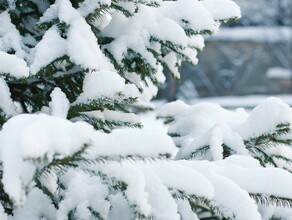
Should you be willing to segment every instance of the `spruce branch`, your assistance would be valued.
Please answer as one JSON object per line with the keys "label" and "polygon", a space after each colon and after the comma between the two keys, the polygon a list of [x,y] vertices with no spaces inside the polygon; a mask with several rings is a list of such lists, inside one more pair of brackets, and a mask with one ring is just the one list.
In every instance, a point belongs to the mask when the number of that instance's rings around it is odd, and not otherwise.
{"label": "spruce branch", "polygon": [[9,195],[5,192],[3,182],[2,184],[3,174],[3,166],[1,162],[0,167],[0,181],[1,179],[0,184],[0,202],[3,207],[5,211],[5,213],[9,214],[9,215],[13,214],[14,207],[14,203],[13,202],[9,197]]}
{"label": "spruce branch", "polygon": [[292,208],[292,199],[289,198],[279,197],[271,195],[265,195],[261,194],[249,193],[250,196],[259,204],[267,206],[272,206],[283,207]]}
{"label": "spruce branch", "polygon": [[189,203],[191,207],[193,212],[200,215],[201,213],[203,216],[207,213],[208,213],[210,217],[220,218],[224,217],[227,220],[232,219],[227,217],[220,211],[220,208],[218,207],[209,200],[203,197],[199,197],[195,195],[190,195],[180,190],[174,189],[172,188],[168,190],[170,190],[174,199],[179,200],[177,199],[183,200],[187,200]]}

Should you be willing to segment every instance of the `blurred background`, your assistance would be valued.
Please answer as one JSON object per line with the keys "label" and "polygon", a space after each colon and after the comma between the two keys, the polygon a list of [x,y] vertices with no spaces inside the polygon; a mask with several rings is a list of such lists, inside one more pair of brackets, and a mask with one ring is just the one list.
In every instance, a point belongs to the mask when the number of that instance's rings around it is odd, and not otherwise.
{"label": "blurred background", "polygon": [[206,36],[204,51],[198,54],[199,64],[196,66],[185,64],[180,68],[181,76],[179,83],[169,76],[167,82],[160,90],[158,99],[166,99],[170,101],[181,99],[189,103],[193,103],[206,98],[213,100],[226,107],[229,105],[235,105],[233,100],[242,100],[239,104],[249,99],[246,105],[254,105],[250,103],[258,97],[276,95],[281,96],[290,104],[292,104],[292,15],[292,0],[233,0],[241,7],[242,17],[238,23],[223,25],[218,33],[210,37]]}

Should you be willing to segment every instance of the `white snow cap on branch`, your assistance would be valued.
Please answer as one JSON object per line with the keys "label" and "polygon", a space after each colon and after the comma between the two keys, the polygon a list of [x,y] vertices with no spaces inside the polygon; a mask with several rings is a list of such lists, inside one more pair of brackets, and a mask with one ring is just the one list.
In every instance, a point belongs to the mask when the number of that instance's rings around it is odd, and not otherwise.
{"label": "white snow cap on branch", "polygon": [[[238,154],[245,155],[249,154],[245,146],[244,141],[274,131],[278,124],[292,123],[292,109],[279,98],[272,97],[259,104],[255,109],[248,113],[242,109],[238,109],[234,111],[224,109],[218,105],[209,103],[196,104],[192,106],[186,104],[180,101],[173,102],[165,105],[159,110],[158,117],[173,117],[174,121],[170,125],[168,133],[173,134],[177,134],[180,136],[173,138],[175,143],[181,147],[177,156],[179,158],[184,158],[204,146],[210,146],[211,158],[217,160],[223,159],[223,149],[221,145],[225,144]],[[291,150],[278,146],[277,149],[279,155],[292,154]],[[281,137],[292,138],[292,134],[287,134]]]}
{"label": "white snow cap on branch", "polygon": [[[55,54],[51,55],[50,60],[44,58],[48,57],[43,53],[47,50],[43,47],[50,47],[53,45],[61,48],[54,48],[53,51],[59,51],[69,56],[70,60],[83,67],[93,70],[100,70],[102,69],[113,70],[112,64],[109,62],[101,50],[97,42],[97,38],[92,31],[90,26],[77,10],[73,7],[70,1],[66,0],[59,0],[48,9],[40,20],[40,23],[48,22],[54,19],[59,18],[61,22],[64,22],[68,25],[70,25],[67,34],[67,39],[62,38],[59,33],[53,38],[60,38],[62,39],[62,42],[56,42],[52,44],[51,40],[45,38],[38,43],[37,48],[40,53],[35,55],[34,62],[32,66],[36,66],[39,68],[33,69],[35,73],[42,67],[48,64],[62,55],[60,54]],[[37,60],[42,58],[48,62],[45,64],[41,63]],[[42,46],[38,46],[40,44]]]}
{"label": "white snow cap on branch", "polygon": [[11,94],[9,90],[9,88],[5,80],[0,77],[0,109],[6,114],[9,116],[13,116],[17,114],[18,112],[16,107],[11,98]]}
{"label": "white snow cap on branch", "polygon": [[89,142],[94,128],[83,122],[79,122],[73,123],[67,120],[57,117],[53,117],[43,114],[36,115],[28,114],[23,115],[19,115],[14,117],[6,123],[0,133],[0,158],[3,165],[3,182],[5,191],[15,200],[17,204],[23,203],[25,199],[25,193],[23,187],[28,184],[36,171],[37,167],[32,161],[35,160],[46,157],[49,163],[53,160],[56,155],[60,157],[68,156],[81,149],[85,144]]}
{"label": "white snow cap on branch", "polygon": [[0,59],[1,63],[0,68],[0,74],[8,74],[14,77],[19,78],[25,77],[29,76],[29,69],[26,62],[22,59],[17,57],[16,55],[12,55],[4,52],[0,50]]}
{"label": "white snow cap on branch", "polygon": [[[232,18],[239,18],[241,17],[241,13],[240,8],[234,1],[230,0],[203,0],[201,2],[206,9],[211,13],[213,19],[218,20],[224,20]],[[220,6],[220,8],[218,11],[218,6]]]}
{"label": "white snow cap on branch", "polygon": [[51,101],[49,104],[49,106],[51,111],[51,115],[58,117],[65,118],[67,118],[67,115],[70,105],[69,101],[66,96],[61,90],[60,88],[56,87],[52,92],[50,95],[51,97]]}
{"label": "white snow cap on branch", "polygon": [[167,155],[172,156],[176,150],[170,138],[165,135],[150,134],[146,132],[140,132],[130,129],[115,130],[112,134],[106,134],[96,131],[88,124],[84,122],[79,122],[73,123],[65,119],[42,114],[33,115],[24,114],[12,118],[5,124],[0,132],[0,159],[3,164],[3,182],[5,190],[18,204],[24,203],[25,198],[24,189],[21,188],[29,183],[37,168],[39,168],[43,165],[37,165],[32,161],[45,158],[49,164],[53,159],[62,158],[71,155],[80,150],[87,144],[91,146],[85,155],[85,158],[98,158],[99,156],[116,158],[116,156],[142,156],[157,157],[161,155]]}

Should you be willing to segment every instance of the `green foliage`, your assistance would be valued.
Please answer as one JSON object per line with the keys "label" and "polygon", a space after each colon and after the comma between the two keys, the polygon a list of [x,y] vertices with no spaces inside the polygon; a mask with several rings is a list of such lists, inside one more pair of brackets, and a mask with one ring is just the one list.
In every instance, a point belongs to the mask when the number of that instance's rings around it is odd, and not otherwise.
{"label": "green foliage", "polygon": [[[36,73],[24,78],[16,78],[4,73],[0,74],[7,84],[11,94],[11,99],[22,109],[22,113],[36,113],[48,108],[51,101],[51,93],[56,88],[60,88],[70,103],[67,119],[74,121],[81,120],[89,123],[97,130],[109,133],[115,128],[126,127],[142,128],[141,123],[129,121],[123,118],[115,119],[92,116],[94,112],[103,113],[107,111],[115,111],[119,114],[130,114],[140,107],[137,98],[130,98],[120,92],[109,97],[103,96],[81,102],[78,98],[83,91],[83,85],[86,75],[92,71],[79,64],[75,63],[73,59],[67,55],[63,55],[42,68]],[[80,172],[91,177],[98,177],[102,184],[106,186],[109,193],[105,200],[110,203],[110,196],[120,194],[125,200],[132,214],[134,219],[155,219],[150,213],[147,217],[141,210],[137,202],[130,199],[127,193],[130,187],[127,183],[99,168],[117,162],[122,168],[124,163],[138,164],[139,170],[139,163],[148,164],[163,160],[167,163],[174,156],[164,152],[157,156],[123,155],[97,156],[88,160],[87,154],[90,150],[90,143],[85,143],[78,151],[65,156],[61,154],[48,155],[38,158],[26,158],[25,161],[36,168],[31,183],[23,186],[27,197],[32,188],[37,188],[48,197],[55,210],[59,209],[69,187],[63,184],[61,179],[71,171]],[[145,53],[153,57],[156,62],[150,62],[142,52],[128,47],[122,55],[122,59],[118,60],[107,47],[117,39],[104,35],[96,24],[106,13],[119,12],[129,19],[134,17],[140,10],[139,5],[145,5],[151,7],[160,7],[156,1],[132,0],[114,0],[109,4],[100,4],[98,8],[86,15],[85,20],[98,41],[98,45],[120,76],[124,78],[126,83],[133,83],[126,76],[130,73],[135,73],[143,82],[142,86],[136,85],[141,93],[150,83],[157,86],[161,83],[158,76],[161,65],[170,68],[164,58],[171,53],[175,54],[175,60],[174,67],[178,67],[182,61],[192,63],[195,58],[188,56],[185,49],[190,49],[196,52],[199,49],[191,46],[185,46],[153,36],[145,40]],[[15,0],[15,7],[10,7],[8,1],[0,0],[0,12],[8,10],[12,22],[22,37],[31,38],[23,42],[22,49],[26,52],[31,50],[43,39],[44,35],[50,28],[54,27],[63,39],[67,39],[71,25],[55,17],[49,21],[39,22],[44,12],[56,1],[52,0],[41,1],[46,4],[46,8],[39,7],[38,1]],[[259,160],[263,166],[269,165],[278,166],[277,161],[281,160],[291,164],[290,158],[281,155],[271,154],[267,151],[277,145],[291,146],[292,140],[281,138],[286,134],[291,134],[291,124],[279,124],[274,132],[255,137],[245,141],[246,148]],[[175,201],[183,200],[188,202],[193,212],[203,219],[235,219],[235,213],[226,214],[223,207],[208,199],[172,188],[167,188]],[[287,206],[292,206],[291,198],[280,198],[269,195],[250,194],[258,203],[267,205],[271,204]],[[18,207],[5,191],[3,183],[0,180],[0,201],[6,213],[13,215]],[[180,24],[188,37],[213,33],[209,30],[195,30],[190,28],[189,21],[183,19]],[[201,147],[184,159],[194,159],[206,155],[210,150],[210,146],[206,145]],[[78,219],[78,207],[74,206],[67,212],[67,219],[72,220]],[[93,219],[105,219],[102,214],[89,205],[87,208]],[[224,158],[236,153],[225,142],[222,146]],[[47,186],[46,182],[52,176],[56,177],[54,181],[57,186],[56,192]],[[0,108],[0,128],[10,118]],[[84,0],[71,0],[72,5],[76,10]],[[16,54],[15,48],[8,48],[6,52],[10,54]],[[3,167],[1,163],[0,168],[0,179],[3,179]],[[171,133],[172,137],[179,138],[179,133]],[[173,122],[174,118],[167,118],[168,123]],[[124,3],[134,6],[127,8]],[[174,72],[174,77],[179,77]],[[226,22],[226,20],[215,22]],[[23,61],[30,63],[27,59]]]}
{"label": "green foliage", "polygon": [[207,199],[203,197],[199,197],[195,195],[189,195],[182,191],[171,189],[173,197],[177,200],[186,200],[190,204],[192,211],[198,215],[198,217],[202,217],[199,219],[216,219],[229,220],[234,219],[228,217],[221,212],[219,207],[212,202],[212,201]]}
{"label": "green foliage", "polygon": [[[245,147],[249,151],[250,155],[259,161],[262,166],[271,166],[283,168],[291,172],[292,159],[287,155],[283,155],[274,150],[278,147],[284,146],[290,148],[292,147],[292,140],[284,136],[292,133],[292,125],[289,123],[280,123],[275,127],[274,131],[244,140]],[[183,159],[193,159],[204,158],[210,151],[210,145],[205,145],[197,148],[189,154],[183,157]],[[229,147],[225,142],[221,146],[223,150],[223,158],[229,157],[229,156],[237,154],[230,145]],[[179,138],[182,136],[177,133],[170,134],[170,136],[174,138]],[[166,118],[166,123],[172,122],[175,118]],[[284,168],[282,162],[286,163],[288,166]]]}
{"label": "green foliage", "polygon": [[[32,113],[41,111],[43,107],[48,105],[51,99],[50,95],[54,88],[58,87],[64,92],[70,103],[74,102],[83,90],[83,83],[85,75],[90,71],[76,64],[66,55],[58,58],[39,70],[36,74],[25,78],[18,79],[7,75],[3,75],[6,82],[10,90],[12,100],[20,105],[24,113]],[[39,20],[43,13],[35,2],[31,1],[18,1],[15,2],[15,7],[9,10],[10,17],[12,22],[23,37],[27,35],[33,38],[38,42],[41,40],[45,32],[54,25],[58,28],[63,38],[66,39],[68,30],[71,26],[57,19],[41,23],[40,24]],[[141,127],[140,123],[134,124],[121,121],[108,121],[102,122],[88,116],[84,117],[84,112],[88,110],[101,110],[106,109],[117,110],[125,112],[131,112],[134,108],[137,108],[136,104],[137,100],[124,98],[117,93],[118,98],[93,100],[91,104],[77,106],[72,104],[68,117],[69,119],[78,117],[88,122],[93,124],[95,128],[109,132],[114,128],[122,126]],[[116,7],[113,5],[101,5],[94,12],[89,14],[86,18],[96,36],[99,38],[101,43],[108,43],[110,39],[106,37],[102,37],[98,36],[99,30],[95,28],[93,24],[95,20],[100,18],[107,12]],[[1,110],[0,125],[3,125],[7,118]],[[7,0],[2,2],[0,10],[4,10],[8,8]],[[82,1],[71,1],[73,7],[77,8]],[[35,45],[28,43],[25,46],[32,49]],[[47,2],[48,6],[54,2]],[[145,68],[142,63],[140,68]],[[11,51],[12,55],[16,51]],[[140,57],[139,62],[142,62]]]}
{"label": "green foliage", "polygon": [[[264,166],[270,166],[279,167],[277,161],[280,160],[291,165],[292,163],[292,159],[284,155],[280,155],[275,152],[275,153],[270,152],[270,150],[277,147],[278,146],[285,146],[291,148],[292,146],[292,140],[290,139],[285,138],[285,135],[290,134],[292,133],[292,125],[289,123],[282,123],[277,125],[274,131],[260,135],[261,136],[254,137],[249,139],[244,142],[246,146],[246,147],[254,158],[258,159],[261,165]],[[288,170],[291,172],[292,170]]]}
{"label": "green foliage", "polygon": [[272,196],[266,195],[256,194],[250,193],[250,196],[259,204],[267,206],[271,206],[286,207],[292,207],[292,200],[288,198],[284,198]]}

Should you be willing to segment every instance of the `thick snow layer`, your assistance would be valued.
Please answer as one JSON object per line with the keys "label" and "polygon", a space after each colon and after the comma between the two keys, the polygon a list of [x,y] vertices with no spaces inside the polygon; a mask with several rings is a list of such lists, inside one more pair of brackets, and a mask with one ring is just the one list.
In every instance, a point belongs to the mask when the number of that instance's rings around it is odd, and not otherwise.
{"label": "thick snow layer", "polygon": [[196,36],[192,36],[188,38],[188,46],[196,48],[200,50],[202,50],[204,47],[205,46],[204,39],[201,35],[194,35]]}
{"label": "thick snow layer", "polygon": [[22,59],[19,58],[15,55],[8,54],[0,50],[0,59],[1,63],[0,68],[0,74],[8,74],[14,77],[18,78],[25,77],[29,76],[29,69],[26,62]]}
{"label": "thick snow layer", "polygon": [[[214,21],[210,12],[204,7],[202,3],[196,0],[195,1],[189,0],[179,0],[177,1],[167,1],[163,2],[162,7],[158,9],[161,10],[163,15],[168,18],[172,19],[179,24],[181,24],[182,20],[187,21],[186,29],[187,28],[189,28],[199,32],[201,31],[208,30],[212,32],[217,32],[218,28]],[[203,18],[205,19],[200,19]]]}
{"label": "thick snow layer", "polygon": [[67,114],[70,106],[69,105],[70,103],[66,96],[61,90],[60,88],[56,87],[52,92],[50,95],[51,97],[51,101],[49,104],[50,109],[51,111],[51,115],[58,117],[65,118],[67,117]]}
{"label": "thick snow layer", "polygon": [[89,14],[94,12],[94,11],[100,7],[100,5],[110,5],[111,1],[109,0],[98,0],[100,1],[92,0],[86,0],[80,3],[79,2],[79,6],[77,10],[78,10],[80,14],[84,17],[88,16]]}
{"label": "thick snow layer", "polygon": [[[225,216],[234,216],[239,220],[252,219],[256,220],[261,218],[254,201],[249,197],[248,193],[270,195],[287,198],[292,198],[290,187],[292,175],[288,172],[281,169],[260,167],[258,161],[249,156],[236,155],[215,162],[201,161],[147,160],[148,157],[157,157],[164,154],[174,155],[176,150],[170,138],[161,132],[130,129],[116,129],[110,135],[95,131],[92,127],[83,122],[73,123],[61,118],[41,114],[37,115],[24,115],[16,116],[8,121],[0,132],[0,158],[3,165],[3,181],[5,190],[22,208],[15,210],[15,220],[20,220],[22,216],[26,216],[30,219],[37,219],[44,215],[48,220],[59,219],[64,219],[69,211],[76,208],[76,216],[81,219],[90,219],[91,214],[88,207],[101,214],[103,218],[117,219],[122,214],[132,219],[128,205],[134,205],[136,210],[147,216],[152,216],[158,219],[180,219],[179,212],[185,220],[198,219],[196,215],[192,213],[189,204],[184,200],[174,200],[169,189],[178,190],[187,194],[210,199],[212,205],[216,206]],[[124,196],[118,194],[110,195],[111,188],[105,185],[102,179],[78,168],[72,168],[57,180],[56,176],[45,175],[41,180],[51,193],[58,192],[56,182],[61,183],[65,188],[58,210],[55,210],[48,197],[35,188],[32,179],[34,173],[44,165],[28,159],[46,158],[50,162],[52,157],[59,158],[70,155],[82,148],[85,143],[89,146],[83,154],[85,159],[97,159],[101,156],[107,156],[113,160],[130,155],[143,157],[145,160],[134,159],[90,164],[87,168],[94,172],[100,172],[115,180],[124,182],[127,186],[124,190]],[[187,111],[193,107],[181,104]],[[35,201],[42,201],[42,205],[36,205]],[[278,103],[272,99],[272,103]]]}
{"label": "thick snow layer", "polygon": [[[128,17],[121,13],[117,12],[111,13],[111,19],[108,25],[100,29],[102,35],[113,38],[113,41],[102,46],[113,55],[118,64],[123,65],[124,58],[130,58],[129,49],[137,53],[148,63],[150,67],[159,72],[161,63],[166,64],[176,78],[181,78],[177,68],[181,63],[182,57],[172,51],[182,53],[192,64],[197,64],[197,52],[195,48],[200,49],[204,48],[204,41],[202,36],[197,36],[189,37],[185,32],[190,31],[199,33],[205,31],[212,33],[218,30],[219,23],[213,19],[227,19],[231,17],[240,17],[240,12],[237,6],[232,1],[222,0],[212,4],[207,2],[206,3],[212,12],[211,14],[201,1],[183,0],[177,1],[169,1],[159,2],[162,7],[150,7],[143,5],[139,5],[138,13],[134,13],[136,6],[131,3],[123,3],[118,5],[129,11],[134,16]],[[144,91],[140,100],[148,100],[154,96],[157,92],[149,86],[145,88],[141,85],[139,77],[134,73],[127,73],[126,78]],[[155,53],[162,56],[157,59],[149,50],[157,52]],[[164,82],[156,75],[153,77],[159,82]],[[215,14],[215,5],[220,13]],[[146,83],[149,84],[149,79],[145,78]],[[163,48],[177,48],[169,50]]]}
{"label": "thick snow layer", "polygon": [[214,205],[219,206],[220,210],[227,215],[230,214],[234,214],[237,219],[261,219],[261,218],[254,201],[249,197],[247,192],[251,193],[260,194],[267,196],[272,195],[285,198],[291,198],[292,192],[289,185],[291,182],[292,174],[279,168],[266,168],[251,166],[253,167],[244,167],[240,166],[240,163],[245,164],[255,164],[250,157],[237,157],[232,160],[237,162],[234,165],[231,159],[226,164],[224,159],[218,162],[200,161],[180,161],[183,165],[188,166],[202,173],[213,185],[215,190],[215,194],[213,198]]}
{"label": "thick snow layer", "polygon": [[116,122],[120,121],[132,123],[139,123],[140,121],[140,117],[133,113],[126,113],[117,111],[105,110],[103,111],[104,119],[105,119],[109,121]]}
{"label": "thick snow layer", "polygon": [[[241,12],[239,6],[234,2],[230,0],[205,0],[201,1],[202,5],[207,8],[207,9],[211,14],[213,19],[216,20],[224,20],[232,18],[240,18],[241,16]],[[218,9],[218,6],[220,6],[220,9]]]}
{"label": "thick snow layer", "polygon": [[[71,155],[79,150],[87,144],[91,144],[84,156],[88,159],[93,159],[107,156],[113,158],[129,156],[154,157],[158,157],[162,155],[174,156],[176,149],[171,138],[164,134],[158,134],[132,129],[122,129],[113,131],[111,134],[105,134],[94,130],[90,125],[83,122],[79,122],[73,123],[65,119],[59,117],[55,117],[43,114],[29,115],[17,115],[5,123],[0,133],[0,158],[3,165],[3,179],[4,189],[17,204],[24,204],[26,197],[24,187],[30,185],[34,174],[42,165],[35,162],[39,159],[45,158],[48,163],[57,158],[61,158]],[[56,187],[54,185],[54,177],[48,177],[53,185],[48,188],[54,192]],[[145,212],[150,212],[146,207]]]}
{"label": "thick snow layer", "polygon": [[179,79],[180,77],[180,75],[177,64],[178,62],[176,55],[174,52],[172,52],[168,53],[165,57],[164,55],[163,60],[171,72],[174,76],[175,78]]}
{"label": "thick snow layer", "polygon": [[[93,139],[94,147],[88,150],[87,158],[94,158],[100,156],[107,156],[112,157],[133,155],[151,157],[156,157],[163,154],[174,155],[176,151],[176,149],[170,137],[166,135],[148,131],[141,131],[136,129],[132,129],[117,129],[113,130],[111,134],[98,133]],[[140,150],[143,149],[143,151]]]}
{"label": "thick snow layer", "polygon": [[148,201],[151,206],[151,215],[152,215],[157,219],[178,220],[181,218],[178,214],[178,207],[173,198],[170,192],[167,187],[163,183],[161,179],[154,173],[150,169],[144,168],[143,171],[145,174],[146,188],[145,188],[148,193]]}
{"label": "thick snow layer", "polygon": [[[238,184],[242,188],[246,190],[251,193],[260,193],[266,195],[272,195],[284,198],[292,198],[292,194],[291,187],[292,176],[289,172],[282,169],[276,168],[246,168],[234,167],[229,165],[228,167],[217,168],[217,172],[226,177],[232,180]],[[249,180],[255,180],[254,182]]]}
{"label": "thick snow layer", "polygon": [[[190,155],[203,147],[208,146],[209,153],[205,159],[219,160],[223,159],[223,150],[224,144],[237,154],[248,156],[249,152],[246,148],[244,141],[269,133],[274,132],[279,124],[292,123],[292,109],[279,98],[272,97],[260,103],[260,104],[249,113],[242,109],[238,109],[234,111],[225,109],[216,104],[206,103],[195,104],[191,106],[179,101],[173,102],[165,105],[158,111],[158,116],[164,118],[171,117],[175,120],[170,123],[168,133],[180,136],[173,138],[176,144],[181,147],[176,158],[188,158]],[[270,153],[286,156],[292,155],[291,149],[283,146],[274,146]],[[292,134],[289,134],[278,138],[284,138],[291,139]],[[201,156],[197,155],[198,159]],[[285,167],[283,163],[281,166]]]}
{"label": "thick snow layer", "polygon": [[55,60],[60,57],[64,56],[66,52],[66,40],[60,36],[57,27],[53,26],[51,29],[47,30],[41,41],[35,47],[32,52],[34,55],[33,61],[30,67],[31,72],[32,74],[36,74],[39,70]]}
{"label": "thick snow layer", "polygon": [[180,200],[177,200],[178,209],[179,209],[181,215],[181,219],[184,220],[199,220],[199,219],[195,213],[193,213],[193,212],[190,205],[188,201],[179,199]]}
{"label": "thick snow layer", "polygon": [[0,154],[3,165],[3,182],[5,191],[14,199],[17,204],[23,203],[25,199],[24,189],[22,187],[29,183],[33,175],[36,170],[36,166],[31,163],[30,160],[46,157],[48,161],[52,161],[55,155],[62,157],[70,155],[79,150],[89,141],[93,131],[93,128],[89,125],[82,122],[73,123],[64,119],[50,116],[44,114],[34,115],[27,115],[19,115],[14,117],[4,124],[3,128],[0,134]]}
{"label": "thick snow layer", "polygon": [[[263,101],[269,98],[271,96],[265,95],[251,95],[247,96],[231,96],[219,97],[199,98],[193,99],[188,101],[189,104],[196,104],[200,103],[205,102],[216,104],[217,104],[225,108],[232,109],[242,108],[251,109],[258,105],[259,104]],[[273,97],[279,98],[291,106],[292,106],[292,95],[286,94],[287,95],[283,94],[284,95],[273,95]]]}
{"label": "thick snow layer", "polygon": [[5,114],[9,116],[13,116],[17,114],[17,110],[16,107],[13,102],[11,98],[11,94],[10,93],[9,88],[4,79],[0,78],[0,108]]}
{"label": "thick snow layer", "polygon": [[93,169],[97,169],[111,177],[115,178],[126,183],[127,187],[125,193],[128,199],[131,203],[137,204],[139,209],[141,213],[147,216],[150,214],[151,207],[148,201],[148,194],[145,190],[145,179],[144,174],[138,166],[133,163],[129,162],[123,162],[122,164],[118,162],[111,162],[113,163],[108,163],[104,165],[96,165]]}
{"label": "thick snow layer", "polygon": [[157,176],[159,176],[164,184],[170,188],[176,189],[188,193],[186,194],[195,195],[200,197],[204,197],[210,199],[214,196],[214,188],[211,182],[207,179],[200,173],[195,170],[189,168],[185,166],[179,164],[174,161],[159,161],[155,163],[150,163],[146,165],[149,167],[155,172]]}
{"label": "thick snow layer", "polygon": [[42,218],[44,218],[48,220],[55,220],[56,218],[56,210],[51,201],[47,195],[43,194],[43,192],[37,188],[35,188],[31,190],[31,191],[28,195],[27,199],[23,206],[19,209],[16,210],[14,214],[13,220],[24,220],[22,219],[38,220]]}
{"label": "thick snow layer", "polygon": [[101,71],[94,71],[90,73],[87,74],[84,80],[83,85],[83,91],[78,98],[76,102],[78,103],[83,102],[87,102],[88,100],[92,100],[103,97],[103,96],[108,97],[113,97],[114,95],[123,91],[125,87],[125,80],[115,72],[103,70]]}
{"label": "thick snow layer", "polygon": [[[59,53],[67,54],[74,63],[80,65],[86,69],[88,68],[92,70],[108,69],[112,69],[111,65],[105,57],[105,56],[101,51],[97,42],[97,39],[92,31],[90,26],[76,9],[73,8],[69,0],[63,0],[62,1],[58,1],[49,8],[44,14],[40,20],[40,23],[48,22],[54,19],[58,18],[62,22],[64,22],[70,26],[67,33],[67,39],[62,38],[55,35],[53,39],[57,39],[61,38],[63,42],[55,42],[55,46],[61,48],[53,48],[52,52],[53,51],[59,51]],[[53,54],[51,54],[51,59],[46,57],[44,54],[40,55],[36,55],[36,59],[40,59],[42,58],[50,62],[62,56],[56,52]],[[44,42],[42,46],[38,49],[40,53],[44,53],[47,51],[44,46],[52,45],[53,42]],[[34,73],[46,64],[36,62],[35,66],[40,67],[33,71]],[[42,39],[39,44],[43,41]]]}
{"label": "thick snow layer", "polygon": [[100,179],[95,176],[91,176],[83,172],[76,170],[71,170],[63,176],[60,180],[67,189],[64,195],[64,198],[60,204],[57,214],[57,220],[67,219],[67,213],[76,207],[77,207],[77,213],[80,217],[80,219],[90,219],[91,214],[88,209],[88,207],[99,213],[105,220],[107,216],[110,208],[109,202],[105,200],[108,195],[108,188],[106,185],[102,184]]}
{"label": "thick snow layer", "polygon": [[[123,15],[119,13],[115,13],[112,15],[112,19],[109,25],[103,30],[103,35],[115,38],[113,42],[106,46],[106,47],[113,55],[118,62],[122,62],[121,61],[129,48],[136,52],[142,55],[145,60],[153,67],[156,67],[156,60],[152,54],[147,51],[147,45],[149,48],[149,41],[150,35],[149,31],[145,25],[156,25],[156,23],[150,22],[146,22],[145,18],[146,14],[142,12],[137,14],[131,18],[127,18]],[[152,13],[150,9],[148,9],[149,12]],[[151,15],[149,18],[152,19]],[[146,11],[146,6],[144,11]]]}
{"label": "thick snow layer", "polygon": [[[22,41],[21,36],[15,26],[15,25],[12,24],[8,11],[3,11],[5,12],[0,13],[0,51],[9,52],[7,51],[13,50],[15,51],[15,55],[20,58],[24,58],[25,53],[23,49],[23,45]],[[7,64],[4,61],[2,65],[3,65]]]}
{"label": "thick snow layer", "polygon": [[[225,177],[223,173],[217,172],[217,168],[222,166],[226,167],[226,172],[228,172],[227,167],[230,166],[234,166],[231,159],[227,164],[224,160],[219,163],[216,162],[198,161],[191,162],[187,161],[180,162],[185,165],[193,168],[200,172],[204,175],[211,181],[213,185],[215,190],[215,194],[213,198],[213,205],[217,206],[225,215],[230,217],[235,216],[235,219],[242,220],[249,219],[260,220],[261,218],[254,200],[249,196],[248,192],[241,188],[240,188],[238,184],[230,179]],[[249,163],[253,163],[254,159],[247,157],[239,157],[235,156],[233,159],[237,164],[241,163],[244,164]],[[247,177],[243,177],[244,181],[250,181],[245,179]],[[267,183],[262,186],[264,187],[270,183]]]}
{"label": "thick snow layer", "polygon": [[7,219],[7,214],[6,214],[2,205],[0,203],[0,219],[3,220],[7,220],[8,218]]}
{"label": "thick snow layer", "polygon": [[273,131],[278,124],[283,123],[292,123],[292,108],[288,104],[284,103],[281,99],[272,97],[262,102],[255,108],[251,112],[245,123],[242,124],[238,129],[238,133],[245,139],[252,137],[261,135],[261,134]]}
{"label": "thick snow layer", "polygon": [[229,123],[235,125],[240,123],[247,117],[246,113],[242,111],[238,111],[232,112],[222,108],[218,105],[210,103],[201,103],[196,105],[190,106],[180,101],[176,101],[168,104],[160,108],[158,113],[158,117],[173,117],[179,119],[169,128],[169,133],[178,133],[186,135],[191,133],[195,137],[201,136],[206,133],[206,131],[212,128],[217,124],[224,123]]}
{"label": "thick snow layer", "polygon": [[143,126],[142,130],[144,130],[150,132],[155,132],[157,135],[157,133],[166,134],[168,126],[164,124],[162,120],[158,120],[157,121],[155,112],[149,112],[151,111],[144,113],[140,113],[139,115],[141,119],[141,122]]}

